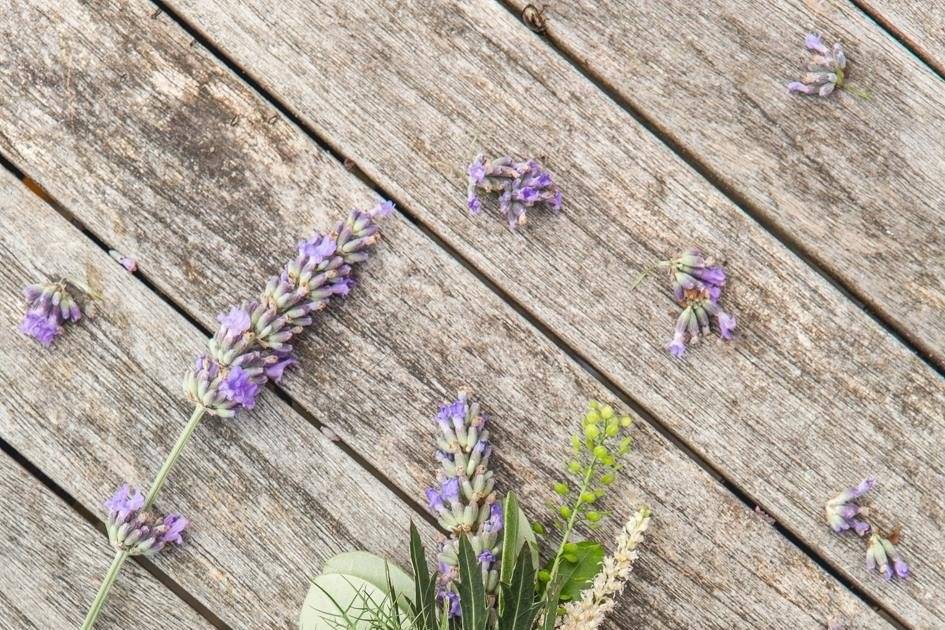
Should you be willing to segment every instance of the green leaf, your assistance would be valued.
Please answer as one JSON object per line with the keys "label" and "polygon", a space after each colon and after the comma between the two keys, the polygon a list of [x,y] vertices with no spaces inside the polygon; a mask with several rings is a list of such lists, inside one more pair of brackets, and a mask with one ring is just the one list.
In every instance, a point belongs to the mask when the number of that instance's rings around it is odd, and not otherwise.
{"label": "green leaf", "polygon": [[506,605],[499,618],[499,630],[530,630],[537,610],[535,602],[535,566],[529,554],[521,553],[514,567],[509,584],[500,584]]}
{"label": "green leaf", "polygon": [[603,548],[597,543],[593,541],[583,541],[576,544],[577,549],[573,555],[563,556],[559,565],[558,576],[560,583],[560,589],[558,601],[563,602],[579,600],[582,592],[600,571],[604,554]]}
{"label": "green leaf", "polygon": [[544,620],[542,626],[542,630],[554,630],[557,617],[561,583],[560,577],[556,577],[553,581],[548,584],[545,591],[544,616]]}
{"label": "green leaf", "polygon": [[418,621],[420,630],[437,630],[436,611],[435,577],[431,577],[421,539],[415,525],[411,521],[410,530],[410,553],[414,576],[415,591],[414,600],[414,616]]}
{"label": "green leaf", "polygon": [[414,581],[404,570],[382,557],[363,551],[353,551],[336,555],[328,560],[323,567],[322,574],[335,574],[350,575],[363,579],[388,594],[388,570],[390,575],[390,583],[396,592],[399,606],[405,611],[409,612],[411,603],[414,597],[415,589]]}
{"label": "green leaf", "polygon": [[373,627],[377,620],[385,618],[393,607],[386,593],[369,582],[356,576],[337,574],[328,574],[319,576],[313,580],[302,608],[299,621],[301,630],[334,630],[342,624],[347,627],[358,630],[367,630]]}
{"label": "green leaf", "polygon": [[511,577],[522,545],[519,541],[520,509],[516,496],[513,492],[509,492],[505,499],[503,508],[503,537],[500,573],[500,583],[505,584],[510,584]]}
{"label": "green leaf", "polygon": [[487,612],[485,601],[485,590],[482,577],[482,571],[477,557],[467,537],[463,535],[459,541],[459,567],[460,581],[458,588],[462,613],[462,630],[486,630]]}

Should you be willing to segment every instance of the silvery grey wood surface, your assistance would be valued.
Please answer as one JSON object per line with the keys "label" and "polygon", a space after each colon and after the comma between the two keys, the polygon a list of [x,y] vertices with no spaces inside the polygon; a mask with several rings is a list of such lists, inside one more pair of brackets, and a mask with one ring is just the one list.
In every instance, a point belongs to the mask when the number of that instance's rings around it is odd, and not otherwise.
{"label": "silvery grey wood surface", "polygon": [[[0,627],[12,630],[43,630],[78,627],[82,622],[86,609],[102,575],[110,563],[113,553],[104,534],[95,530],[65,503],[54,495],[8,456],[3,453],[0,462],[0,556],[3,562],[3,571],[0,575]],[[198,614],[134,562],[128,562],[125,569],[127,580],[117,584],[111,596],[121,605],[107,607],[96,626],[101,630],[137,627],[152,619],[161,619],[161,628],[184,630],[211,627]]]}
{"label": "silvery grey wood surface", "polygon": [[[864,302],[890,320],[938,364],[945,367],[945,327],[939,325],[945,306],[945,263],[937,253],[945,249],[945,156],[945,83],[848,1],[794,0],[783,2],[686,1],[604,2],[555,2],[548,11],[549,37],[707,167],[751,206],[754,212],[851,287]],[[848,82],[872,95],[866,99],[841,91],[828,100],[788,95],[785,84],[800,75],[811,54],[804,50],[804,35],[810,31],[823,32],[829,44],[842,40],[848,59]],[[941,3],[925,3],[929,17],[943,11]],[[515,0],[511,3],[520,10],[527,2]]]}
{"label": "silvery grey wood surface", "polygon": [[[180,391],[181,375],[204,345],[204,336],[52,209],[4,171],[0,175],[0,258],[0,381],[5,395],[0,399],[0,436],[95,514],[102,515],[101,503],[124,481],[146,489],[191,412]],[[186,546],[155,559],[157,565],[232,628],[294,628],[309,581],[329,556],[360,547],[405,564],[408,523],[413,513],[374,477],[351,463],[348,457],[287,404],[268,392],[252,412],[230,421],[208,418],[197,430],[157,502],[158,509],[180,511],[193,521]],[[39,278],[66,278],[83,289],[87,315],[79,326],[69,326],[52,348],[45,349],[16,330],[23,307],[19,294],[22,286]],[[60,588],[83,613],[109,565],[102,555],[76,554],[89,565],[75,580],[64,574]],[[26,547],[16,562],[41,562],[34,551],[43,545],[47,533],[30,528]],[[122,592],[146,585],[136,572],[121,575]],[[122,604],[115,596],[106,605],[110,611]]]}
{"label": "silvery grey wood surface", "polygon": [[941,74],[945,74],[945,5],[939,2],[927,2],[923,0],[857,0],[857,4],[916,51]]}
{"label": "silvery grey wood surface", "polygon": [[[945,616],[945,604],[931,594],[945,588],[945,512],[935,497],[945,478],[941,444],[945,442],[945,381],[905,347],[657,141],[629,115],[496,3],[398,3],[284,2],[275,13],[262,1],[240,3],[173,1],[180,14],[343,154],[583,357],[642,404],[709,462],[843,572],[906,622],[928,626]],[[727,262],[733,279],[724,303],[740,317],[738,340],[728,345],[710,342],[679,362],[662,350],[671,333],[673,307],[663,280],[651,280],[633,292],[629,283],[640,269],[695,242]],[[464,166],[480,148],[490,155],[507,152],[546,156],[566,194],[562,217],[535,216],[533,224],[516,235],[508,232],[492,210],[474,220],[464,214]],[[908,531],[902,549],[918,563],[924,579],[886,585],[863,571],[858,543],[833,536],[823,528],[822,504],[832,493],[872,472],[882,479],[883,528],[901,521]],[[922,124],[937,117],[933,79],[893,54],[896,49],[854,15],[842,37],[851,44],[851,57],[897,62],[916,87],[906,98],[878,89],[889,68],[863,79],[878,106],[903,115],[896,99],[913,98]],[[783,118],[801,117],[811,125],[837,107],[858,121],[867,105],[844,97],[825,102],[789,99],[777,85]],[[865,189],[883,181],[904,195],[897,166],[880,150],[874,164],[861,164]],[[940,157],[904,126],[900,150],[914,153],[908,164],[920,174]],[[912,277],[929,300],[913,300],[917,312],[941,299],[934,277],[925,284]],[[933,268],[939,230],[928,229],[925,261]],[[873,207],[880,223],[910,221],[901,206],[882,215]],[[940,181],[929,171],[924,200],[935,198]],[[789,67],[793,74],[802,58],[799,42]],[[781,164],[760,171],[774,178]],[[926,207],[930,226],[939,211]],[[829,228],[852,246],[852,236]],[[278,33],[278,46],[268,45],[270,33]],[[880,142],[876,133],[861,142]]]}
{"label": "silvery grey wood surface", "polygon": [[[371,193],[162,17],[151,18],[148,4],[59,7],[49,2],[18,5],[15,22],[31,25],[26,42],[57,42],[59,54],[22,54],[4,71],[0,149],[106,243],[139,259],[144,276],[202,324],[212,327],[216,311],[254,292],[308,225],[325,225],[347,207],[371,203]],[[413,497],[432,479],[430,417],[435,404],[466,384],[480,391],[495,421],[498,466],[508,485],[521,489],[533,515],[540,515],[562,460],[562,448],[587,396],[607,396],[599,384],[408,222],[394,219],[386,228],[387,238],[366,268],[361,288],[343,307],[332,309],[300,346],[302,368],[287,376],[286,389],[300,407],[328,426]],[[816,628],[835,615],[867,628],[885,623],[648,425],[636,428],[637,448],[612,504],[618,519],[645,500],[659,519],[617,619],[626,628],[645,620],[653,627],[680,627],[697,619],[703,627],[724,628],[772,623]],[[320,531],[322,512],[300,525],[304,514],[270,477],[288,468],[315,489],[349,476],[369,488],[354,464],[327,464],[310,427],[293,418],[278,423],[268,416],[281,408],[270,394],[261,408],[236,422],[212,424],[221,434],[200,439],[175,477],[166,499],[184,510],[222,499],[235,512],[252,496],[253,516],[275,523],[272,535],[261,528],[231,539],[244,526],[223,514],[207,516],[213,529],[194,532],[194,545],[167,564],[168,573],[230,623],[244,626],[260,606],[285,619],[296,604],[287,585],[306,556],[314,566],[322,554],[286,535],[284,528]],[[113,302],[102,307],[104,324],[121,313],[131,330],[161,313],[157,327],[171,336],[179,326],[152,297],[125,308],[117,295],[146,293],[115,265],[107,269]],[[345,504],[331,513],[353,515],[369,549],[392,554],[403,538],[376,516],[358,511],[351,503],[372,503],[346,486],[327,493]],[[165,365],[181,365],[200,343],[158,353],[148,347],[153,329],[146,334],[110,342],[146,353],[138,377],[164,378]],[[153,470],[165,450],[140,439],[116,446],[111,456],[125,462],[145,450],[144,470]],[[227,562],[251,563],[260,548],[266,553],[293,553],[284,566],[267,558],[268,581],[248,570],[233,571]],[[219,447],[255,437],[258,430],[271,445],[264,455],[229,463],[242,449]],[[225,486],[196,467],[207,458],[236,484],[245,475],[246,488]],[[247,557],[234,560],[218,538],[233,541]],[[51,447],[30,446],[22,436],[15,444],[41,457]],[[387,517],[403,529],[407,517],[392,509]],[[156,404],[181,407],[177,399],[160,395]],[[37,258],[42,246],[36,234],[28,246]],[[105,489],[75,491],[87,498]],[[860,556],[852,543],[843,553]],[[42,463],[56,468],[50,453]]]}

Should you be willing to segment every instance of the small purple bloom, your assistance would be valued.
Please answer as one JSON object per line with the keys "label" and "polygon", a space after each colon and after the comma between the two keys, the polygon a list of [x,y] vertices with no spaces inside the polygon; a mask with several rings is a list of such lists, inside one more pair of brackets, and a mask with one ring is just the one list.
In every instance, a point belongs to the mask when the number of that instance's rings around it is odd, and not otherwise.
{"label": "small purple bloom", "polygon": [[131,488],[127,483],[119,487],[115,494],[103,504],[109,512],[122,513],[126,514],[140,510],[144,504],[144,496],[136,489]]}
{"label": "small purple bloom", "polygon": [[830,95],[833,91],[844,87],[844,76],[846,65],[846,58],[841,44],[837,42],[830,49],[824,42],[820,35],[811,33],[805,37],[805,46],[810,52],[814,53],[810,62],[807,66],[807,72],[803,74],[799,81],[793,81],[787,84],[789,92],[797,94],[814,95],[825,97]]}
{"label": "small purple bloom", "polygon": [[316,233],[309,239],[299,244],[299,253],[309,258],[316,264],[321,262],[334,254],[337,246],[335,240],[323,234]]}
{"label": "small purple bloom", "polygon": [[736,325],[735,316],[720,311],[717,318],[717,321],[719,328],[720,335],[723,340],[727,340],[731,339]]}
{"label": "small purple bloom", "polygon": [[109,250],[109,255],[129,272],[135,272],[138,268],[136,260],[132,258],[125,256],[114,250]]}
{"label": "small purple bloom", "polygon": [[27,312],[20,326],[21,332],[37,340],[44,346],[50,346],[55,339],[61,332],[62,329],[54,315],[47,315],[39,311],[32,310]]}
{"label": "small purple bloom", "polygon": [[383,200],[376,205],[372,212],[375,217],[385,218],[392,214],[396,207],[392,201],[388,200]]}
{"label": "small purple bloom", "polygon": [[458,594],[451,590],[441,589],[437,594],[437,601],[442,605],[443,602],[448,602],[448,616],[452,618],[462,617],[461,606]]}
{"label": "small purple bloom", "polygon": [[242,306],[233,306],[228,313],[222,313],[217,316],[217,320],[226,330],[226,335],[233,337],[237,337],[247,331],[251,325],[251,320],[250,316]]}
{"label": "small purple bloom", "polygon": [[502,529],[504,522],[503,508],[497,501],[491,505],[489,517],[484,525],[484,530],[490,533],[497,533]]}
{"label": "small purple bloom", "polygon": [[183,541],[181,535],[189,525],[189,520],[179,514],[175,513],[164,517],[163,524],[167,528],[161,535],[161,541],[164,543],[173,543],[181,546]]}
{"label": "small purple bloom", "polygon": [[492,551],[487,549],[481,552],[477,557],[478,561],[485,569],[489,569],[495,561],[495,556]]}
{"label": "small purple bloom", "polygon": [[260,388],[247,371],[238,366],[233,366],[229,371],[219,388],[220,393],[228,400],[235,402],[247,409],[253,409]]}
{"label": "small purple bloom", "polygon": [[477,215],[481,212],[482,206],[480,199],[474,195],[467,199],[467,206],[468,210],[471,215]]}
{"label": "small purple bloom", "polygon": [[517,160],[507,156],[490,161],[486,160],[480,155],[468,166],[467,208],[472,215],[481,213],[482,205],[478,193],[499,193],[499,207],[511,230],[526,223],[526,214],[528,209],[543,206],[553,211],[560,210],[562,202],[561,193],[557,188],[550,173],[536,160]]}
{"label": "small purple bloom", "polygon": [[483,156],[479,154],[467,168],[467,172],[470,184],[478,185],[482,183],[486,176],[486,168],[483,160]]}
{"label": "small purple bloom", "polygon": [[434,488],[428,488],[426,491],[426,496],[428,504],[431,510],[439,514],[447,510],[442,494]]}
{"label": "small purple bloom", "polygon": [[348,276],[334,280],[330,286],[331,291],[334,295],[347,296],[354,287],[355,285],[355,280]]}
{"label": "small purple bloom", "polygon": [[460,492],[460,488],[459,479],[456,477],[451,477],[443,480],[441,487],[441,493],[444,500],[454,503],[459,502]]}
{"label": "small purple bloom", "polygon": [[827,522],[834,531],[838,533],[851,529],[855,531],[858,535],[863,536],[871,530],[868,523],[855,517],[861,514],[862,508],[854,502],[876,486],[876,478],[871,476],[866,478],[856,486],[846,489],[828,502],[825,507]]}
{"label": "small purple bloom", "polygon": [[867,548],[866,557],[866,568],[871,571],[875,570],[882,575],[884,579],[888,581],[895,577],[903,579],[910,575],[910,567],[901,557],[890,538],[881,536],[874,532],[870,537]]}
{"label": "small purple bloom", "polygon": [[270,380],[277,383],[281,382],[284,374],[284,370],[289,366],[297,364],[298,362],[295,358],[288,356],[267,367],[265,370],[266,377]]}
{"label": "small purple bloom", "polygon": [[182,535],[190,522],[180,514],[175,513],[164,516],[153,510],[143,511],[145,499],[141,492],[124,483],[104,505],[107,510],[106,526],[111,544],[117,549],[127,552],[131,555],[141,555],[152,556],[156,554],[168,544],[179,545],[183,543]]}

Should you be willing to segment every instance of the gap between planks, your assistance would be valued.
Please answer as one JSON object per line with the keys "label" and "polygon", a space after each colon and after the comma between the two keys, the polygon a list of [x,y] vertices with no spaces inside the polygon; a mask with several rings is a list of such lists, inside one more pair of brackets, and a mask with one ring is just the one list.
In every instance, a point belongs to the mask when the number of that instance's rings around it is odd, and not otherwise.
{"label": "gap between planks", "polygon": [[[702,160],[653,119],[632,103],[620,95],[619,91],[603,76],[583,64],[564,44],[549,36],[537,33],[525,23],[522,14],[510,0],[494,0],[503,8],[513,15],[520,24],[557,54],[608,98],[629,115],[650,134],[716,189],[780,244],[857,306],[883,329],[930,367],[941,377],[945,378],[945,364],[936,360],[934,351],[908,330],[899,326],[877,308],[867,295],[854,286],[849,284],[818,261],[796,238],[758,211],[747,197],[725,181],[712,166]],[[873,15],[851,0],[855,6],[944,80],[945,76],[933,65],[890,31]]]}
{"label": "gap between planks", "polygon": [[[107,538],[105,523],[41,470],[6,441],[0,438],[0,451],[15,462],[18,466],[35,479],[98,532],[105,541]],[[131,559],[212,626],[221,630],[233,630],[225,623],[207,607],[156,566],[152,561],[140,556],[135,556]],[[7,168],[6,159],[0,155],[0,164]]]}
{"label": "gap between planks", "polygon": [[[161,0],[150,0],[158,8],[151,18],[157,18],[162,12],[241,81],[273,107],[290,123],[377,194],[396,203],[401,215],[442,250],[460,264],[530,325],[662,436],[714,479],[750,511],[756,507],[767,512],[765,505],[758,502],[698,453],[687,442],[661,421],[647,408],[620,388],[615,382],[597,369],[588,358],[569,345],[537,316],[494,282],[393,195],[367,176],[357,165],[357,161],[312,128],[189,22]],[[841,569],[820,555],[797,533],[776,522],[774,526],[781,536],[850,592],[874,610],[895,628],[909,628],[908,624],[864,590],[843,575]],[[317,429],[329,436],[332,442],[427,521],[439,528],[422,506],[394,484],[350,445],[329,434],[330,428],[325,427],[283,389],[272,385],[272,391]],[[101,249],[107,252],[111,247],[42,188],[41,184],[24,173],[0,154],[0,164],[4,165],[36,194]],[[151,291],[209,338],[212,333],[181,306],[139,272],[136,277]],[[698,165],[681,155],[685,161],[769,232],[769,228],[749,213],[714,180],[705,175]],[[835,286],[835,281],[806,258],[788,247]],[[657,131],[628,110],[646,129],[666,144]],[[592,77],[587,77],[625,110],[621,102]],[[586,77],[586,72],[569,57],[553,46],[556,51]],[[838,286],[842,293],[877,318],[842,286]],[[890,330],[893,335],[924,359],[900,334]],[[876,319],[887,331],[890,327],[881,319]],[[938,373],[943,373],[935,364],[929,363]]]}
{"label": "gap between planks", "polygon": [[849,0],[849,2],[887,34],[926,66],[941,79],[945,81],[945,67],[934,59],[930,54],[926,52],[918,42],[910,37],[884,16],[881,12],[862,0]]}

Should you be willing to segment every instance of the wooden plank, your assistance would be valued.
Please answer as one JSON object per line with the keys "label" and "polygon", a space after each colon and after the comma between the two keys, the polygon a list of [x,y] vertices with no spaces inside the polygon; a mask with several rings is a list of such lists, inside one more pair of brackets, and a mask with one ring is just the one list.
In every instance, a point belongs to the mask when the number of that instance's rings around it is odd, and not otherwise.
{"label": "wooden plank", "polygon": [[[275,13],[261,0],[239,4],[177,0],[173,5],[322,135],[597,368],[621,386],[745,492],[763,504],[837,568],[905,620],[922,625],[945,616],[945,603],[929,595],[945,588],[943,512],[924,508],[942,483],[945,406],[944,380],[706,183],[561,58],[494,3],[402,3],[284,2]],[[674,308],[662,281],[653,280],[634,292],[628,285],[639,269],[695,242],[728,262],[733,281],[725,302],[738,314],[741,328],[735,344],[709,344],[681,362],[668,357],[663,348],[670,335]],[[489,154],[512,152],[545,156],[566,192],[566,210],[561,218],[536,217],[530,229],[511,235],[493,214],[471,220],[464,213],[465,164],[480,148]],[[829,534],[823,526],[821,506],[830,493],[872,471],[883,480],[883,501],[910,529],[904,552],[923,563],[923,580],[889,587],[863,572],[856,544]],[[294,394],[317,407],[327,401],[317,390],[296,386]],[[373,442],[355,422],[348,422],[343,433],[360,444]],[[377,454],[408,443],[407,436],[368,451]],[[396,347],[417,352],[394,336],[382,336]],[[810,108],[817,102],[783,99],[793,107]],[[494,366],[478,374],[487,384],[495,378]],[[477,354],[488,350],[486,340],[471,346]],[[873,42],[866,58],[887,44]],[[925,92],[918,92],[916,105],[924,109]],[[421,363],[429,378],[439,374]],[[840,107],[862,107],[843,100]]]}
{"label": "wooden plank", "polygon": [[855,0],[855,4],[863,9],[872,17],[923,56],[924,60],[935,68],[941,74],[945,74],[945,6],[940,3],[921,0]]}
{"label": "wooden plank", "polygon": [[[179,390],[182,373],[205,344],[205,337],[3,170],[0,186],[0,218],[4,227],[0,248],[0,301],[5,325],[0,328],[0,378],[5,396],[0,400],[0,435],[91,510],[101,514],[100,504],[125,480],[141,487],[150,483],[190,412]],[[158,508],[180,511],[194,521],[186,546],[156,561],[159,567],[233,628],[294,627],[310,578],[330,555],[360,546],[407,564],[406,543],[411,512],[393,493],[356,464],[294,410],[273,395],[266,395],[252,412],[230,422],[212,418],[200,425],[158,501]],[[62,276],[84,287],[97,298],[88,305],[89,316],[78,326],[73,326],[47,351],[16,330],[21,311],[20,288],[38,278]],[[91,577],[76,584],[86,606],[98,587]],[[90,559],[86,575],[103,576],[108,563]],[[133,572],[121,578],[127,589],[140,585]],[[426,537],[432,541],[432,528],[425,526]]]}
{"label": "wooden plank", "polygon": [[[267,271],[278,263],[280,245],[298,237],[310,223],[324,225],[347,206],[368,203],[371,193],[226,72],[164,19],[149,20],[145,3],[104,4],[64,10],[46,2],[41,12],[25,6],[18,22],[31,25],[28,41],[69,41],[77,67],[25,53],[17,62],[18,72],[2,76],[4,94],[27,110],[3,109],[4,150],[109,243],[139,258],[144,275],[206,324],[235,296],[253,293]],[[299,348],[304,368],[288,376],[288,390],[318,419],[325,422],[410,494],[417,497],[431,480],[430,415],[435,404],[465,384],[480,391],[495,419],[500,472],[509,485],[521,489],[534,517],[550,497],[549,487],[561,465],[562,449],[585,398],[607,393],[457,264],[406,223],[394,221],[358,292],[342,309],[332,310]],[[637,451],[615,496],[614,513],[621,517],[645,500],[660,518],[635,582],[622,602],[620,627],[629,627],[645,617],[652,627],[681,627],[697,619],[706,629],[766,624],[773,616],[806,628],[838,615],[869,628],[885,623],[645,424],[637,429]],[[200,591],[211,609],[229,610],[229,596],[199,583],[219,570],[197,550],[192,565],[167,568],[185,587]],[[292,442],[307,443],[289,427],[280,447],[266,450],[274,471],[303,456],[313,467],[324,465]],[[230,586],[245,608],[293,604],[256,594],[256,574]],[[282,528],[274,535],[257,530],[241,544],[284,546]],[[291,509],[281,512],[276,522],[303,532],[314,526]],[[301,569],[270,563],[268,579],[281,583],[289,571],[298,579]],[[147,366],[155,367],[146,338],[130,341],[132,352],[148,352]],[[266,421],[255,413],[239,425],[253,431]],[[194,459],[211,458],[217,445],[203,443]],[[214,527],[224,534],[236,525],[217,514]],[[400,539],[374,519],[366,519],[396,545]],[[66,76],[73,76],[71,101],[61,98]],[[117,295],[131,279],[109,276]],[[177,478],[185,491],[194,471],[182,470]],[[151,316],[125,314],[130,328]],[[53,444],[70,437],[53,433]],[[107,312],[125,310],[116,301]]]}
{"label": "wooden plank", "polygon": [[[0,457],[0,555],[4,562],[4,570],[0,575],[0,627],[21,630],[47,630],[51,628],[74,628],[81,625],[92,594],[111,560],[113,553],[104,534],[96,531],[75,512],[21,468],[6,454]],[[116,584],[111,596],[118,605],[108,606],[95,626],[100,630],[138,627],[145,620],[160,619],[162,628],[186,630],[211,627],[204,619],[134,562],[126,564],[126,579]]]}
{"label": "wooden plank", "polygon": [[[940,176],[945,165],[940,149],[945,143],[945,91],[942,80],[849,3],[812,0],[747,4],[728,0],[631,3],[580,1],[555,4],[548,21],[552,39],[698,160],[767,222],[852,288],[857,296],[897,327],[940,366],[945,366],[945,328],[938,324],[945,307],[945,264],[937,254],[945,247],[945,183]],[[842,40],[849,60],[849,82],[873,94],[868,100],[842,93],[827,101],[789,96],[784,85],[798,76],[809,55],[802,46],[808,30],[822,30],[831,42]],[[528,4],[525,0],[510,1],[518,11]]]}

